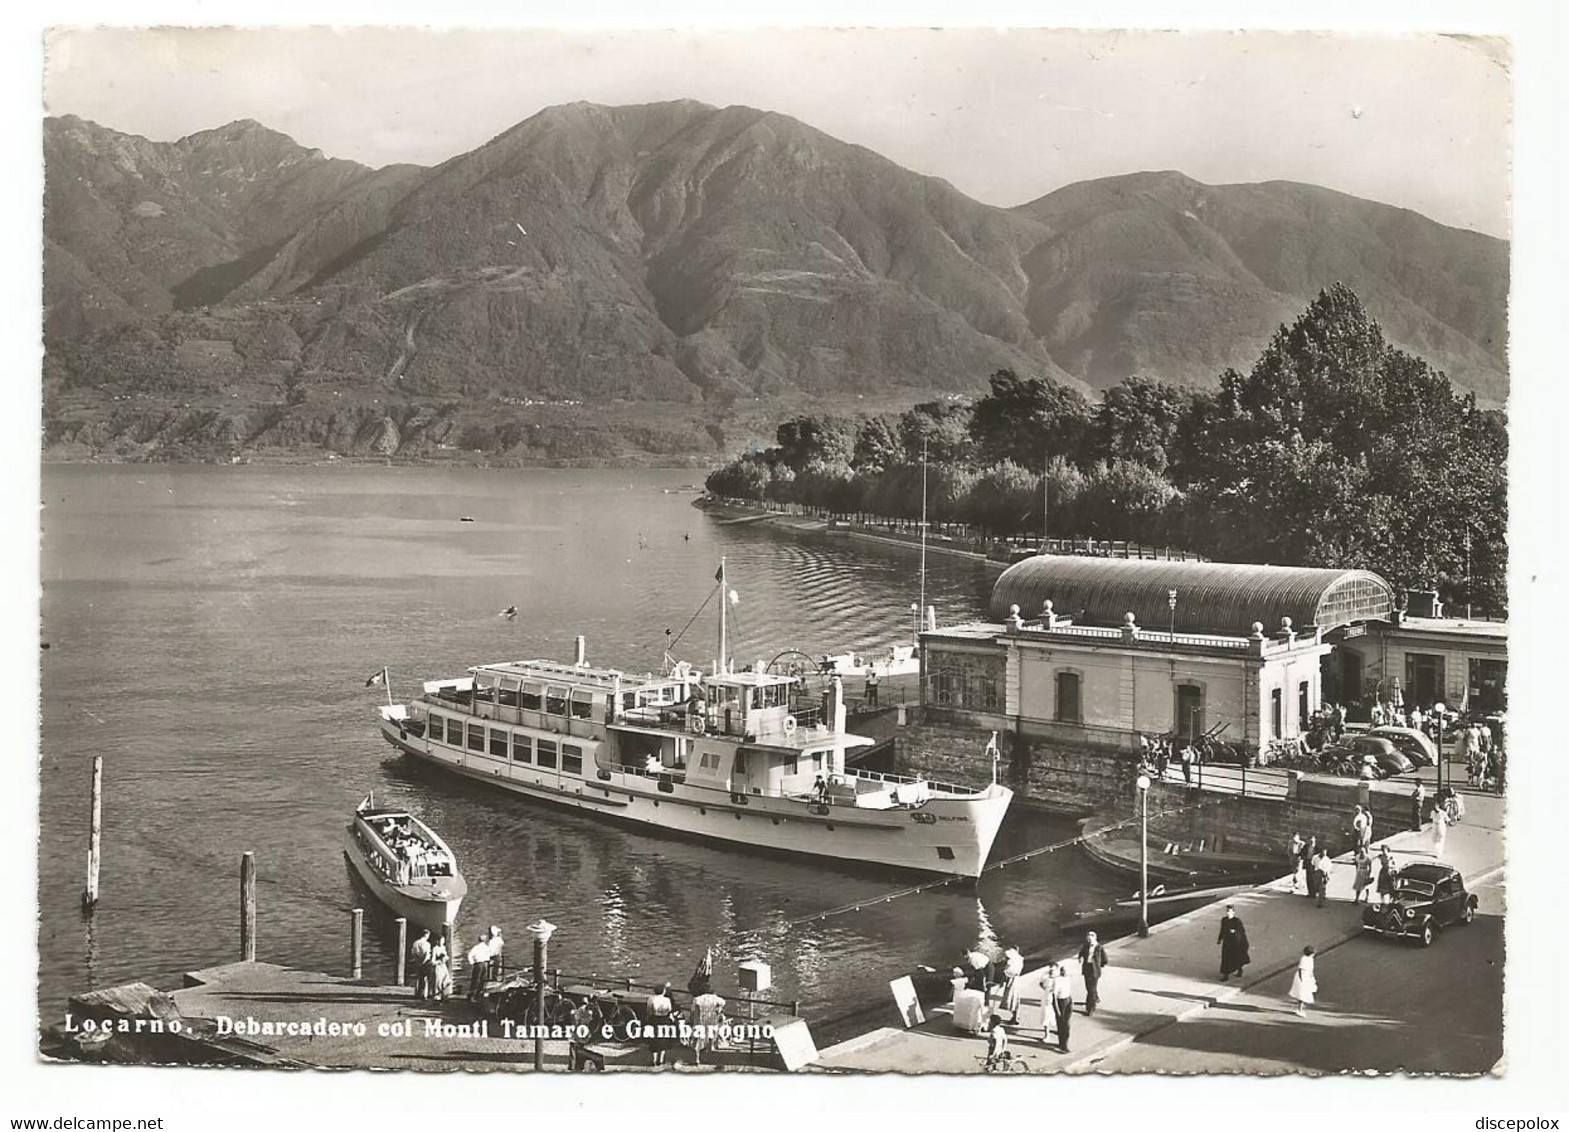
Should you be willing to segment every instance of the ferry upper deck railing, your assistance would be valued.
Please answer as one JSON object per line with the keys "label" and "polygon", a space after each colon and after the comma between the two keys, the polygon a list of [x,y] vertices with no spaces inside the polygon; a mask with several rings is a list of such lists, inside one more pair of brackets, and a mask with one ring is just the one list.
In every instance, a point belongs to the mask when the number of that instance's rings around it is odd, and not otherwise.
{"label": "ferry upper deck railing", "polygon": [[[546,984],[557,993],[568,992],[575,986],[584,986],[610,993],[650,995],[665,988],[663,983],[647,983],[595,973],[582,974],[547,968],[544,972]],[[800,1013],[798,1001],[783,1001],[748,995],[746,991],[736,990],[722,995],[729,1004],[750,1004],[755,1007],[772,1008],[796,1016]],[[504,956],[500,969],[501,981],[511,978],[527,979],[532,983],[533,965],[524,961],[512,966]],[[673,1002],[689,1001],[695,996],[685,987],[670,985],[667,993]]]}

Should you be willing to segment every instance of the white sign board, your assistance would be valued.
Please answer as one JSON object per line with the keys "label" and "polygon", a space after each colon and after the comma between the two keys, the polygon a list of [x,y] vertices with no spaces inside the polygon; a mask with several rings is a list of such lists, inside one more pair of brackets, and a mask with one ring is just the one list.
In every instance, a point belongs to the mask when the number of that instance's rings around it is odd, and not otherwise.
{"label": "white sign board", "polygon": [[903,1025],[907,1028],[923,1024],[925,1017],[915,989],[911,977],[903,976],[889,983]]}
{"label": "white sign board", "polygon": [[784,1025],[776,1027],[773,1033],[774,1042],[787,1071],[794,1072],[817,1060],[819,1055],[804,1019],[797,1019]]}

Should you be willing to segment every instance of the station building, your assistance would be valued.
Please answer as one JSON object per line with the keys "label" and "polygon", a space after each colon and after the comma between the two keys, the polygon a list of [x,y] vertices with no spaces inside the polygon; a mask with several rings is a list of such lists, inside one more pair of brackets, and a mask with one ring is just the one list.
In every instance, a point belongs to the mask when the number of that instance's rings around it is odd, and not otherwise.
{"label": "station building", "polygon": [[[1306,732],[1310,718],[1324,702],[1369,702],[1385,672],[1449,636],[1462,641],[1497,640],[1501,655],[1506,629],[1500,625],[1483,632],[1430,628],[1398,611],[1390,583],[1368,571],[1221,563],[1039,555],[1011,566],[993,586],[988,620],[923,632],[921,702],[927,719],[1003,731],[1067,744],[1135,748],[1141,734],[1205,735],[1255,749]],[[1503,682],[1501,670],[1483,667],[1477,677]],[[1444,664],[1441,686],[1457,668]]]}

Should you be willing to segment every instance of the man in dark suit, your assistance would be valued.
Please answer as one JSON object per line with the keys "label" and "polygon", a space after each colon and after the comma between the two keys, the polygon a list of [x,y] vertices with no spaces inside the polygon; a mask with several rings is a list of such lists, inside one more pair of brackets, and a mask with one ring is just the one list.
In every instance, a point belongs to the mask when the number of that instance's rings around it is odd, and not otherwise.
{"label": "man in dark suit", "polygon": [[1098,991],[1098,982],[1102,971],[1108,962],[1104,947],[1098,941],[1096,933],[1092,931],[1087,934],[1079,953],[1079,957],[1085,992],[1086,1015],[1093,1015],[1099,1000]]}

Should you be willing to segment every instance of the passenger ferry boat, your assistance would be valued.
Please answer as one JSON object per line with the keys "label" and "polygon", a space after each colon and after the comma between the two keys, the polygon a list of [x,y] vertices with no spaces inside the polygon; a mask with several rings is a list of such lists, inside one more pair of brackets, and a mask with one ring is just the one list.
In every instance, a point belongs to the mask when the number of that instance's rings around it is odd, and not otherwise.
{"label": "passenger ferry boat", "polygon": [[588,665],[580,637],[575,664],[530,659],[477,665],[465,677],[427,682],[414,702],[381,707],[383,737],[402,753],[507,791],[620,820],[716,840],[833,859],[973,877],[981,873],[1013,793],[997,782],[994,745],[991,784],[979,790],[846,767],[845,752],[874,742],[846,731],[842,688],[835,678],[819,704],[803,704],[798,678],[754,668],[738,670],[725,658],[724,583],[721,564],[720,658],[707,673],[679,663],[663,674],[636,674]]}
{"label": "passenger ferry boat", "polygon": [[381,902],[413,924],[440,935],[446,922],[455,922],[468,887],[458,871],[455,855],[442,839],[423,822],[404,811],[375,808],[372,795],[359,805],[345,832],[345,854],[361,878]]}

